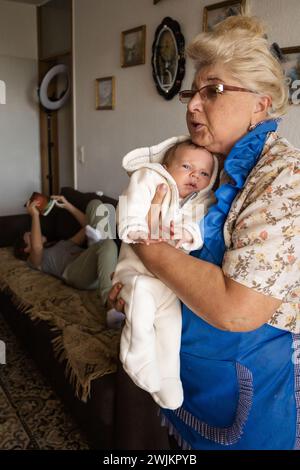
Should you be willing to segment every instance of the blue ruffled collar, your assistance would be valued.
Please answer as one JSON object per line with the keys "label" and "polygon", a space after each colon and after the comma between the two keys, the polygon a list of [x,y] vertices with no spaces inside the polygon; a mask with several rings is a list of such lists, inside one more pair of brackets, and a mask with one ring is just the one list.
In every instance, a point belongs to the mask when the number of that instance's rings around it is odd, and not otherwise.
{"label": "blue ruffled collar", "polygon": [[257,162],[262,152],[269,133],[275,131],[278,125],[278,120],[268,120],[260,123],[237,142],[231,150],[224,163],[224,169],[231,181],[223,185],[214,193],[217,201],[214,205],[210,207],[208,212],[201,223],[201,228],[204,238],[204,244],[201,250],[195,251],[192,255],[210,262],[221,266],[225,250],[225,245],[223,233],[223,227],[233,201],[237,194],[242,189],[249,174]]}

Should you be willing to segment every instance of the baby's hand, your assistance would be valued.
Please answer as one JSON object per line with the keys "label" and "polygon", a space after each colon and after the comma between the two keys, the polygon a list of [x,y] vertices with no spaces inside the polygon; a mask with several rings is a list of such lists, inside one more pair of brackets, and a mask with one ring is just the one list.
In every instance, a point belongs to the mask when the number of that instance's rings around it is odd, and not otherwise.
{"label": "baby's hand", "polygon": [[128,238],[136,243],[143,243],[148,239],[148,235],[146,232],[142,231],[133,231],[128,233]]}
{"label": "baby's hand", "polygon": [[[179,248],[185,243],[192,243],[193,241],[193,237],[190,232],[189,233],[186,229],[182,229],[181,233],[181,237],[176,243],[175,248]],[[176,233],[175,235],[175,241],[176,239]]]}

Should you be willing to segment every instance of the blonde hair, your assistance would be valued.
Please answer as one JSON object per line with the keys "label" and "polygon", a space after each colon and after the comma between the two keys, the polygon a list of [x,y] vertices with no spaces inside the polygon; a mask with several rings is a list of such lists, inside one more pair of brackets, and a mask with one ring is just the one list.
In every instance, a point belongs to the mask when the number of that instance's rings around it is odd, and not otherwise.
{"label": "blonde hair", "polygon": [[242,86],[262,95],[269,95],[272,100],[272,107],[268,110],[269,118],[277,118],[286,112],[288,104],[288,89],[283,69],[279,61],[271,52],[267,41],[265,24],[258,18],[250,16],[231,16],[216,25],[212,31],[199,34],[189,46],[187,52],[190,58],[194,61],[197,71],[206,66],[211,66],[217,64],[222,64]]}

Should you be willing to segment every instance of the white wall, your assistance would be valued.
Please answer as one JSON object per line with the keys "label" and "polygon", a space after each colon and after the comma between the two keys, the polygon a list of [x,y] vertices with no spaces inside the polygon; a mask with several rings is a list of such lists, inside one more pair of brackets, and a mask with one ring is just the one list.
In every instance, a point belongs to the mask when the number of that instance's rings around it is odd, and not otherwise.
{"label": "white wall", "polygon": [[[156,91],[152,77],[151,60],[151,48],[156,28],[165,16],[170,16],[179,22],[187,43],[202,30],[202,22],[203,6],[217,2],[214,0],[162,0],[156,5],[150,0],[74,0],[74,35],[76,102],[75,143],[85,149],[85,163],[81,165],[76,157],[77,185],[80,190],[102,190],[107,194],[116,197],[127,183],[127,177],[121,167],[121,161],[124,154],[135,147],[154,144],[170,136],[186,133],[184,106],[178,102],[177,95],[170,101],[164,100]],[[248,0],[252,6],[251,11],[265,19],[271,28],[270,39],[277,42],[283,47],[299,45],[300,4],[299,0]],[[147,41],[146,64],[122,69],[120,65],[120,36],[122,31],[143,25],[147,25]],[[116,109],[109,111],[95,111],[94,81],[97,77],[116,76]],[[300,148],[300,136],[298,130],[300,119],[300,106],[295,106],[291,111],[281,127],[286,137]],[[188,63],[183,87],[190,87],[193,73],[192,66]]]}
{"label": "white wall", "polygon": [[[269,37],[271,42],[276,42],[282,47],[300,46],[299,23],[300,25],[300,4],[299,0],[255,0],[253,3],[253,13],[263,18],[269,26]],[[290,107],[279,128],[281,135],[285,136],[292,144],[300,148],[300,105],[296,106],[295,105]]]}
{"label": "white wall", "polygon": [[6,104],[0,106],[0,215],[18,214],[24,211],[23,205],[26,200],[33,190],[40,190],[39,124],[38,107],[36,96],[37,78],[37,48],[36,25],[36,14],[34,6],[0,0],[0,78],[6,82]]}
{"label": "white wall", "polygon": [[37,59],[37,48],[36,25],[36,10],[35,6],[1,0],[0,1],[0,55],[4,55],[21,58],[32,59]]}

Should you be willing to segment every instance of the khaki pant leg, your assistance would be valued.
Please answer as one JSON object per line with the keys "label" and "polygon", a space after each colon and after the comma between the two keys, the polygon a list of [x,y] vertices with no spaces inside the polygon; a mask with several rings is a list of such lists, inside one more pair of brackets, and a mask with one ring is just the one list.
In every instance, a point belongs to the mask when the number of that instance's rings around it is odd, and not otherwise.
{"label": "khaki pant leg", "polygon": [[102,215],[97,215],[98,208],[103,204],[100,200],[94,199],[88,203],[88,204],[85,211],[88,221],[88,223],[91,227],[96,228],[98,223],[102,219]]}
{"label": "khaki pant leg", "polygon": [[106,240],[102,240],[92,245],[82,253],[71,263],[67,267],[63,275],[65,282],[69,285],[79,289],[85,289],[89,290],[98,288],[100,296],[104,304],[106,302],[107,296],[112,284],[110,277],[115,269],[117,261],[117,247],[114,241],[108,239]]}
{"label": "khaki pant leg", "polygon": [[86,209],[86,213],[89,225],[95,229],[99,230],[103,238],[108,239],[116,239],[116,217],[115,208],[108,204],[104,204],[99,200],[91,200],[88,205]]}

